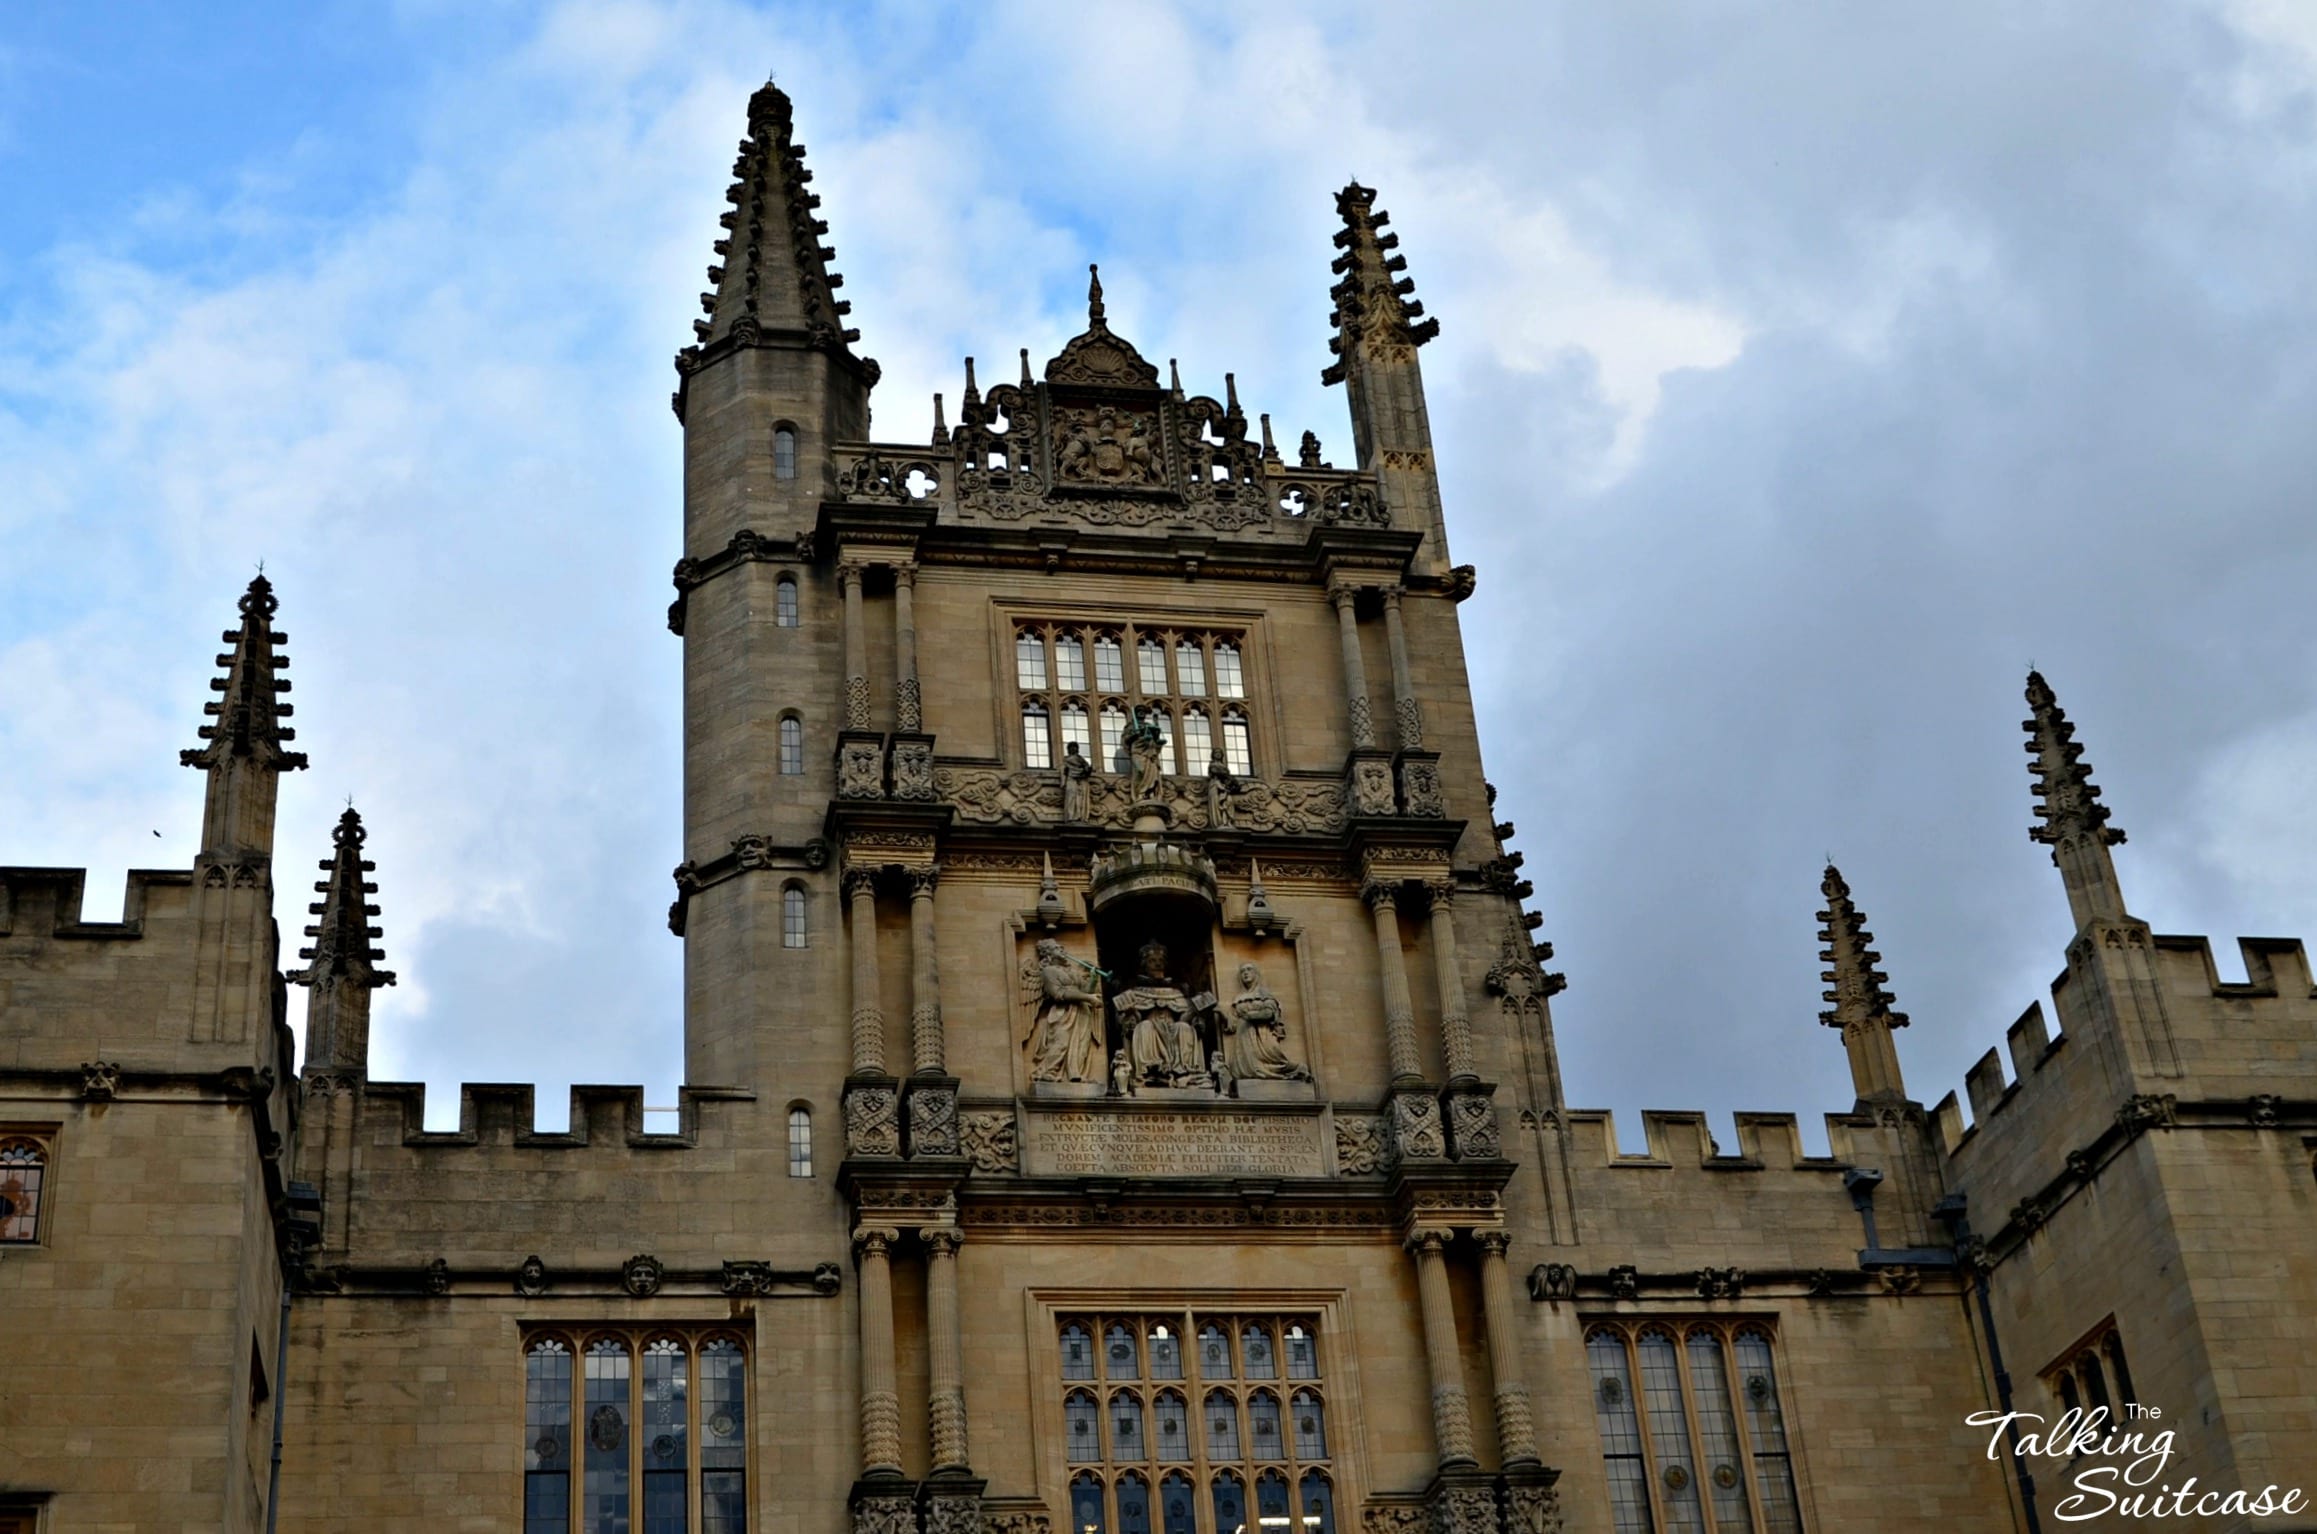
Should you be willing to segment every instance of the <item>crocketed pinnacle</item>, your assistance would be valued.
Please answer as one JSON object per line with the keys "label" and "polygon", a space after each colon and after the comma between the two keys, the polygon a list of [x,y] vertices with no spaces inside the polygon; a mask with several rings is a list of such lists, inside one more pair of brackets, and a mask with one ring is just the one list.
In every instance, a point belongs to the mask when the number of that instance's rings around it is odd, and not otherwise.
{"label": "crocketed pinnacle", "polygon": [[2030,827],[2030,838],[2050,848],[2054,866],[2059,869],[2079,932],[2093,920],[2123,919],[2127,916],[2109,848],[2127,840],[2124,831],[2109,824],[2110,810],[2102,802],[2070,723],[2040,671],[2030,671],[2025,689],[2031,717],[2023,721],[2039,823]]}
{"label": "crocketed pinnacle", "polygon": [[305,754],[283,749],[296,733],[281,723],[295,708],[279,698],[291,690],[291,681],[276,674],[288,668],[288,658],[277,653],[288,637],[272,628],[272,619],[279,606],[270,582],[261,574],[253,578],[239,602],[241,625],[220,635],[232,650],[215,658],[226,673],[211,680],[211,689],[222,696],[205,704],[203,712],[215,722],[198,728],[205,745],[179,753],[182,765],[213,769],[231,766],[249,766],[275,772],[306,768]]}
{"label": "crocketed pinnacle", "polygon": [[1820,977],[1830,987],[1821,994],[1833,1006],[1819,1015],[1823,1025],[1844,1029],[1873,1022],[1891,1028],[1908,1026],[1907,1015],[1892,1008],[1894,996],[1884,988],[1889,976],[1877,968],[1881,960],[1848,885],[1836,866],[1826,866],[1821,888],[1827,906],[1817,914],[1820,922],[1821,962],[1829,966]]}
{"label": "crocketed pinnacle", "polygon": [[334,855],[317,866],[330,876],[313,887],[323,898],[308,908],[317,921],[304,929],[313,946],[300,948],[300,957],[310,962],[306,968],[289,972],[290,980],[310,986],[350,984],[366,988],[395,984],[395,973],[375,967],[386,955],[369,941],[382,936],[382,929],[368,920],[380,914],[380,907],[365,900],[379,889],[364,876],[375,871],[375,863],[361,857],[367,834],[357,811],[348,806],[333,832]]}
{"label": "crocketed pinnacle", "polygon": [[1337,194],[1337,207],[1344,226],[1333,236],[1340,253],[1331,265],[1339,279],[1330,292],[1335,304],[1330,320],[1338,332],[1329,344],[1337,359],[1323,371],[1323,384],[1343,382],[1350,353],[1364,344],[1422,345],[1439,334],[1438,320],[1423,317],[1423,304],[1413,299],[1414,280],[1396,275],[1406,270],[1406,257],[1396,254],[1398,235],[1380,232],[1389,222],[1389,214],[1374,207],[1376,192],[1354,181]]}
{"label": "crocketed pinnacle", "polygon": [[[817,348],[846,355],[859,331],[842,326],[851,305],[833,295],[844,279],[830,267],[836,250],[821,243],[829,225],[814,215],[822,199],[806,189],[813,175],[804,164],[805,147],[792,142],[793,115],[790,97],[769,82],[752,95],[749,106],[749,136],[741,141],[727,194],[732,207],[719,218],[728,235],[714,242],[717,263],[707,269],[713,291],[701,295],[705,320],[695,322],[695,334],[704,348],[732,336],[746,341],[772,332],[804,333]],[[695,348],[679,356],[680,371],[699,354]]]}
{"label": "crocketed pinnacle", "polygon": [[1822,979],[1830,987],[1821,994],[1832,1006],[1819,1014],[1821,1023],[1840,1029],[1860,1102],[1904,1100],[1906,1094],[1892,1030],[1908,1025],[1908,1016],[1895,1010],[1872,938],[1839,870],[1829,863],[1820,885],[1827,905],[1819,912]]}

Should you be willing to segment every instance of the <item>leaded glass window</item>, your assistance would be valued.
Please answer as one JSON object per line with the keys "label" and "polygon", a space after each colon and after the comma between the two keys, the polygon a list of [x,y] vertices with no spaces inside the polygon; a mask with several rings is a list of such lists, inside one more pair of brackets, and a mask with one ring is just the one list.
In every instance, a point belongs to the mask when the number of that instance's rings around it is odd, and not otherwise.
{"label": "leaded glass window", "polygon": [[592,1333],[583,1339],[562,1331],[530,1334],[526,1349],[524,1534],[629,1534],[747,1534],[746,1353],[734,1336],[659,1328]]}
{"label": "leaded glass window", "polygon": [[[1058,1323],[1066,1459],[1080,1469],[1071,1482],[1074,1534],[1091,1527],[1102,1534],[1299,1534],[1289,1526],[1301,1519],[1301,1534],[1336,1534],[1333,1480],[1319,1334],[1311,1315],[1206,1315],[1180,1312],[1064,1316]],[[1282,1396],[1282,1351],[1286,1372],[1298,1385]]]}
{"label": "leaded glass window", "polygon": [[773,434],[773,456],[775,477],[779,480],[791,480],[796,477],[797,467],[796,460],[797,436],[795,430],[785,425],[776,428]]}
{"label": "leaded glass window", "polygon": [[1204,776],[1217,749],[1235,775],[1252,776],[1255,746],[1248,709],[1233,703],[1219,716],[1209,698],[1240,699],[1246,695],[1239,637],[1195,628],[1137,624],[1101,629],[1060,620],[1018,621],[1013,636],[1023,766],[1036,770],[1057,768],[1071,739],[1099,772],[1125,774],[1133,770],[1121,744],[1136,709],[1146,709],[1163,738],[1162,771],[1169,775]]}
{"label": "leaded glass window", "polygon": [[793,1178],[809,1178],[813,1176],[811,1118],[810,1110],[802,1106],[791,1108],[788,1118],[789,1145],[788,1172]]}
{"label": "leaded glass window", "polygon": [[1614,1534],[1802,1534],[1801,1516],[1782,1422],[1769,1332],[1758,1324],[1696,1323],[1684,1329],[1653,1321],[1635,1326],[1602,1323],[1589,1329],[1585,1345],[1597,1426],[1602,1441]]}
{"label": "leaded glass window", "polygon": [[15,1244],[35,1243],[39,1238],[42,1192],[49,1160],[49,1149],[46,1141],[28,1136],[0,1137],[0,1242]]}
{"label": "leaded glass window", "polygon": [[778,729],[778,772],[782,775],[801,775],[804,771],[804,734],[801,720],[793,714],[780,719]]}
{"label": "leaded glass window", "polygon": [[794,628],[799,626],[798,586],[793,576],[782,575],[776,582],[775,592],[776,604],[776,627]]}
{"label": "leaded glass window", "polygon": [[806,947],[808,935],[806,893],[801,887],[789,886],[782,893],[782,943],[785,948],[798,949]]}

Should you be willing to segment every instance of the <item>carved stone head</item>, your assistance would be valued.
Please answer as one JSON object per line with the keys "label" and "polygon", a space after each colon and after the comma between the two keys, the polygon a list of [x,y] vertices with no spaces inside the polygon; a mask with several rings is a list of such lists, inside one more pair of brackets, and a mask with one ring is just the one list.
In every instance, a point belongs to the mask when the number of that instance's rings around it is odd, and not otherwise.
{"label": "carved stone head", "polygon": [[1254,991],[1262,988],[1262,978],[1259,966],[1253,962],[1244,962],[1238,967],[1237,974],[1242,990]]}
{"label": "carved stone head", "polygon": [[1165,945],[1154,938],[1145,942],[1139,951],[1140,977],[1147,980],[1165,980],[1167,971],[1168,955]]}

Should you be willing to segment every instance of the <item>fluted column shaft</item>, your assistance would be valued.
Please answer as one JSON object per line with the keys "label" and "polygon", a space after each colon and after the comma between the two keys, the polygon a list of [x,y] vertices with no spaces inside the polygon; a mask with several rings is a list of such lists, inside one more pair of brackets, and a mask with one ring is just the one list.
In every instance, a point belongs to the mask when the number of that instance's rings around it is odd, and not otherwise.
{"label": "fluted column shaft", "polygon": [[932,1228],[924,1233],[928,1256],[929,1432],[934,1472],[968,1470],[969,1466],[967,1423],[962,1377],[956,1260],[961,1238],[957,1230]]}
{"label": "fluted column shaft", "polygon": [[1389,1067],[1396,1082],[1423,1079],[1416,1041],[1413,1008],[1400,938],[1395,887],[1376,883],[1363,892],[1372,913],[1382,985]]}
{"label": "fluted column shaft", "polygon": [[1429,919],[1433,958],[1439,995],[1444,1062],[1451,1082],[1472,1079],[1478,1076],[1473,1055],[1471,1021],[1456,944],[1453,914],[1453,885],[1443,882],[1431,885]]}
{"label": "fluted column shaft", "polygon": [[1348,585],[1331,588],[1329,595],[1338,615],[1352,744],[1354,750],[1374,749],[1376,741],[1355,612],[1356,590]]}
{"label": "fluted column shaft", "polygon": [[1382,599],[1392,675],[1396,729],[1400,748],[1414,751],[1423,747],[1422,713],[1414,686],[1401,610],[1402,590],[1396,586],[1383,589]]}
{"label": "fluted column shaft", "polygon": [[867,730],[870,725],[869,693],[867,675],[867,650],[863,609],[863,581],[866,568],[858,563],[844,562],[837,567],[843,606],[843,637],[845,674],[844,727],[850,730]]}
{"label": "fluted column shaft", "polygon": [[880,996],[880,976],[877,952],[874,876],[869,870],[857,869],[846,873],[844,883],[851,905],[852,1012],[851,1021],[852,1074],[856,1076],[881,1076],[885,1074],[884,1020]]}
{"label": "fluted column shaft", "polygon": [[940,1075],[944,1073],[944,1036],[940,1001],[934,905],[938,868],[911,869],[912,985],[912,1060],[915,1075]]}
{"label": "fluted column shaft", "polygon": [[1417,1262],[1422,1322],[1431,1383],[1431,1394],[1439,1466],[1468,1465],[1475,1462],[1468,1403],[1462,1372],[1445,1261],[1446,1233],[1422,1230],[1409,1243]]}
{"label": "fluted column shaft", "polygon": [[1480,1231],[1482,1293],[1493,1387],[1493,1399],[1500,1458],[1504,1464],[1539,1461],[1540,1456],[1536,1442],[1530,1398],[1515,1331],[1514,1308],[1507,1258],[1510,1236],[1501,1231]]}
{"label": "fluted column shaft", "polygon": [[898,1476],[902,1470],[889,1252],[899,1233],[892,1229],[864,1228],[855,1234],[859,1271],[861,1342],[861,1427],[863,1476]]}
{"label": "fluted column shaft", "polygon": [[906,733],[916,732],[922,729],[921,691],[918,677],[916,631],[913,606],[915,564],[903,563],[894,566],[895,584],[896,666],[895,730]]}

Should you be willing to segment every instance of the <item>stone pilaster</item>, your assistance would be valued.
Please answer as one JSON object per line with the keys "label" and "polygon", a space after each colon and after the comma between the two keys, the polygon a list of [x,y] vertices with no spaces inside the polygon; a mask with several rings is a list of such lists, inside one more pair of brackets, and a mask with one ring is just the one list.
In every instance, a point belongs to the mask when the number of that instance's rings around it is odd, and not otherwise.
{"label": "stone pilaster", "polygon": [[1358,632],[1356,610],[1357,588],[1349,584],[1336,584],[1329,589],[1329,597],[1338,615],[1348,714],[1353,750],[1374,750],[1377,744]]}
{"label": "stone pilaster", "polygon": [[1440,1002],[1443,1056],[1451,1086],[1476,1078],[1469,1008],[1456,943],[1453,906],[1454,885],[1442,879],[1428,884],[1430,934]]}
{"label": "stone pilaster", "polygon": [[1424,744],[1421,705],[1414,687],[1401,611],[1402,589],[1391,585],[1381,592],[1393,682],[1395,721],[1399,747],[1403,750],[1423,750]]}
{"label": "stone pilaster", "polygon": [[845,872],[842,883],[851,907],[852,1008],[850,1017],[853,1077],[885,1076],[885,1038],[877,951],[874,871],[858,868]]}
{"label": "stone pilaster", "polygon": [[915,563],[903,562],[893,566],[895,585],[895,641],[896,675],[894,727],[897,732],[912,733],[922,729],[922,706],[917,664],[916,629],[913,606],[913,591],[916,568]]}
{"label": "stone pilaster", "polygon": [[840,561],[837,570],[842,598],[844,667],[843,722],[847,731],[870,730],[870,707],[863,595],[866,566],[858,561]]}
{"label": "stone pilaster", "polygon": [[956,1229],[930,1228],[924,1232],[928,1268],[929,1436],[934,1474],[969,1471],[970,1460],[959,1329],[957,1259],[961,1237]]}
{"label": "stone pilaster", "polygon": [[911,894],[912,986],[911,1034],[913,1075],[940,1075],[944,1073],[945,1049],[939,985],[934,903],[939,871],[934,865],[907,870]]}
{"label": "stone pilaster", "polygon": [[1416,1259],[1424,1341],[1429,1369],[1438,1463],[1443,1470],[1474,1465],[1475,1459],[1469,1409],[1453,1315],[1445,1257],[1448,1233],[1437,1230],[1418,1230],[1407,1242]]}

